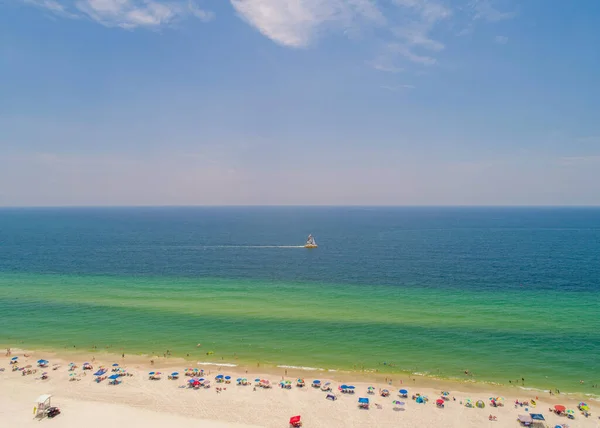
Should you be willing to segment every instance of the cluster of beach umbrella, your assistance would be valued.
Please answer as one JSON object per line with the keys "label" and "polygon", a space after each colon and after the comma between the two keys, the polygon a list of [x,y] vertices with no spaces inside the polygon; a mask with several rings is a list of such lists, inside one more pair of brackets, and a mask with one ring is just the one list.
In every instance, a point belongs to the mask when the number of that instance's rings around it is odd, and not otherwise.
{"label": "cluster of beach umbrella", "polygon": [[153,372],[149,372],[148,375],[150,380],[160,380],[163,373],[159,372],[151,371]]}
{"label": "cluster of beach umbrella", "polygon": [[505,401],[504,397],[490,397],[489,399],[492,406],[497,407],[504,406],[504,401]]}
{"label": "cluster of beach umbrella", "polygon": [[348,393],[353,394],[355,391],[355,386],[351,385],[341,385],[338,389],[343,393]]}
{"label": "cluster of beach umbrella", "polygon": [[206,380],[205,378],[200,378],[194,377],[188,380],[188,385],[191,387],[198,388],[202,386],[205,386],[210,384],[210,380]]}

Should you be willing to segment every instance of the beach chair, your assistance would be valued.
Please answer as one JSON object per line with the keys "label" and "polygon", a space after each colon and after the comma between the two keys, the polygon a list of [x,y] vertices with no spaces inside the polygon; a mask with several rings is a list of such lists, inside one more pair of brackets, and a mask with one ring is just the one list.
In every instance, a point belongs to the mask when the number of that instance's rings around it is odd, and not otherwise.
{"label": "beach chair", "polygon": [[326,399],[333,401],[337,400],[337,396],[333,394],[327,394],[326,397]]}

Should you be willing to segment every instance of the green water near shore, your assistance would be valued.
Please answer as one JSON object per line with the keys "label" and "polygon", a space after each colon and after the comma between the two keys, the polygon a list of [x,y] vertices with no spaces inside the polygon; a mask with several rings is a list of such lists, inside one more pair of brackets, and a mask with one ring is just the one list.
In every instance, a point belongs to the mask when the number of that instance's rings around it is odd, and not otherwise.
{"label": "green water near shore", "polygon": [[525,386],[595,394],[590,385],[600,382],[600,318],[597,314],[600,298],[597,292],[523,289],[519,291],[405,287],[245,280],[140,277],[1,274],[0,279],[0,343],[31,347],[91,349],[95,346],[113,352],[160,354],[170,350],[172,355],[199,361],[221,361],[242,364],[283,365],[343,370],[378,370],[382,372],[416,372],[444,378],[465,379],[464,370],[469,370],[475,380],[506,383],[510,380],[525,378]]}

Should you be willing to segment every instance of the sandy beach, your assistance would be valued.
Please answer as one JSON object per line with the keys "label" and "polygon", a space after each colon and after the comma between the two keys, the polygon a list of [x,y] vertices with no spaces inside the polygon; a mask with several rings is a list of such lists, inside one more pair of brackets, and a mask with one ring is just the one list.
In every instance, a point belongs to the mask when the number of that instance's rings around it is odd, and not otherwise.
{"label": "sandy beach", "polygon": [[[497,387],[490,385],[452,384],[448,382],[416,379],[393,380],[391,385],[374,378],[370,383],[366,374],[324,373],[289,369],[287,374],[267,373],[236,367],[219,367],[215,365],[193,365],[206,371],[204,377],[211,380],[211,387],[197,390],[184,387],[189,379],[183,373],[190,363],[175,359],[156,358],[154,365],[140,357],[126,357],[104,354],[86,359],[82,356],[62,356],[46,353],[19,351],[11,355],[18,356],[19,366],[36,368],[38,358],[49,359],[48,379],[40,380],[43,369],[24,377],[21,371],[11,371],[10,357],[2,357],[0,367],[5,369],[0,375],[0,425],[25,427],[40,424],[33,417],[34,400],[41,394],[52,394],[52,404],[59,407],[62,413],[54,419],[41,422],[63,427],[162,427],[166,424],[182,424],[212,428],[231,427],[287,427],[290,416],[301,415],[305,427],[417,427],[516,427],[518,414],[542,413],[549,427],[564,424],[573,427],[599,427],[600,423],[596,413],[597,403],[589,400],[592,416],[586,418],[575,408],[584,397],[550,396],[546,393]],[[108,380],[97,383],[92,373],[101,366],[107,367],[109,376],[114,363],[126,368],[132,376],[124,376],[120,385],[109,385]],[[236,377],[267,378],[273,383],[273,388],[267,389],[236,385]],[[327,400],[325,391],[309,386],[314,379],[332,383],[337,400]],[[577,412],[574,420],[548,412],[557,403]],[[451,392],[444,408],[437,408],[435,403],[443,389]],[[501,395],[506,399],[504,407],[490,407],[488,398]],[[343,383],[355,385],[355,394],[342,394],[336,388]],[[464,404],[468,398],[485,402],[486,408],[467,408]],[[217,374],[231,375],[231,384],[217,384],[214,379]],[[370,398],[370,410],[362,410],[357,407],[359,397]],[[430,398],[426,404],[418,404],[410,397],[417,392]],[[537,398],[537,406],[515,407],[514,400],[529,401]],[[294,383],[291,389],[282,389],[277,384],[284,378]],[[149,380],[149,371],[159,371],[164,374],[161,380]],[[409,390],[409,398],[401,399],[397,391],[403,387]],[[305,378],[307,385],[303,388],[295,387],[297,377]],[[93,364],[94,370],[82,372],[82,364],[87,361]],[[166,377],[175,370],[182,375],[177,381]],[[387,387],[391,393],[389,397],[380,397],[379,390]],[[68,363],[74,361],[79,367],[70,373]],[[375,387],[375,394],[366,394],[369,386]],[[403,400],[405,406],[394,405],[393,400]],[[498,419],[490,422],[489,415]],[[61,366],[54,370],[55,363]]]}

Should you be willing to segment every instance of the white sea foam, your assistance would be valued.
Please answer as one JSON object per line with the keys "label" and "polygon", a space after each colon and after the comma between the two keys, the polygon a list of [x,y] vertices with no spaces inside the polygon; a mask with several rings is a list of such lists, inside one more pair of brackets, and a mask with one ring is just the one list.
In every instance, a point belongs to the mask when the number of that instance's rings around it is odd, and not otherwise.
{"label": "white sea foam", "polygon": [[279,368],[292,369],[304,370],[309,371],[323,371],[326,370],[322,368],[318,368],[299,366],[279,365],[278,365],[277,367]]}
{"label": "white sea foam", "polygon": [[223,363],[205,362],[197,362],[197,365],[207,365],[225,367],[237,367],[237,364],[227,363]]}

